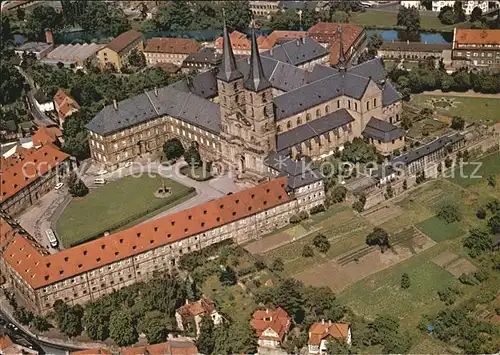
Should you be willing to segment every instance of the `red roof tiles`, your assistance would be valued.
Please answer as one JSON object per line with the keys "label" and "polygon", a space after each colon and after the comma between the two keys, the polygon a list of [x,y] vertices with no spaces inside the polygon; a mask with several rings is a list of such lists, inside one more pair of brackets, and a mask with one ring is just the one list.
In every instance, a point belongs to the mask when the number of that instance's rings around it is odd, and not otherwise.
{"label": "red roof tiles", "polygon": [[61,136],[62,138],[62,133],[60,129],[57,127],[52,127],[40,126],[36,132],[32,135],[32,141],[34,146],[39,146],[48,143],[53,143],[57,141]]}
{"label": "red roof tiles", "polygon": [[80,108],[79,104],[70,96],[66,93],[63,90],[59,89],[54,97],[55,108],[58,113],[59,119],[63,120],[70,115],[75,112],[79,110]]}
{"label": "red roof tiles", "polygon": [[69,249],[45,256],[41,256],[31,244],[23,237],[16,237],[4,253],[4,260],[20,274],[30,286],[36,289],[118,261],[194,235],[199,234],[277,206],[287,202],[289,198],[285,190],[287,178],[281,177],[251,188],[175,213],[136,226]]}
{"label": "red roof tiles", "polygon": [[52,144],[46,144],[39,148],[27,150],[18,156],[16,162],[10,161],[11,165],[6,167],[1,166],[1,183],[0,187],[1,193],[0,201],[2,202],[13,196],[42,175],[54,168],[62,162],[69,158],[69,155],[59,150]]}
{"label": "red roof tiles", "polygon": [[130,30],[124,33],[123,33],[114,39],[109,43],[105,47],[108,48],[116,52],[116,53],[120,53],[122,51],[135,41],[140,38],[142,37],[142,33],[139,32],[135,30]]}
{"label": "red roof tiles", "polygon": [[[254,314],[250,324],[257,332],[258,337],[262,339],[273,340],[277,340],[282,341],[285,334],[289,329],[291,322],[291,318],[286,311],[279,307],[274,310],[257,310]],[[272,337],[262,334],[269,328],[273,330],[278,335],[277,338]]]}
{"label": "red roof tiles", "polygon": [[119,352],[120,355],[186,355],[198,355],[198,350],[195,345],[196,344],[186,341],[170,341],[168,342],[151,345],[136,347],[121,348]]}
{"label": "red roof tiles", "polygon": [[201,48],[200,44],[196,41],[192,39],[180,38],[152,38],[147,40],[146,45],[144,52],[165,53],[170,53],[187,54],[194,53],[198,52]]}
{"label": "red roof tiles", "polygon": [[203,297],[201,299],[195,302],[190,302],[187,300],[186,304],[176,310],[181,316],[186,317],[194,317],[198,315],[211,314],[215,309],[215,303],[211,300],[207,298]]}
{"label": "red roof tiles", "polygon": [[310,326],[309,335],[308,345],[319,345],[321,342],[321,340],[329,336],[336,338],[347,340],[349,332],[350,325],[343,323],[336,323],[326,322],[322,322],[314,323]]}
{"label": "red roof tiles", "polygon": [[485,29],[467,29],[455,28],[454,42],[460,44],[493,44],[500,45],[500,30],[496,29],[487,30]]}

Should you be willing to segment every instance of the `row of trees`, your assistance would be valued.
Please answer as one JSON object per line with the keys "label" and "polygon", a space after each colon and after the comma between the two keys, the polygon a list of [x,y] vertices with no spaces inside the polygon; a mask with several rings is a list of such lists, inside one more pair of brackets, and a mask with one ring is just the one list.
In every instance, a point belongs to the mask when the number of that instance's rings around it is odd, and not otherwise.
{"label": "row of trees", "polygon": [[114,2],[94,1],[62,1],[64,10],[62,14],[55,11],[53,7],[44,5],[35,7],[26,19],[25,29],[26,33],[31,40],[44,40],[45,30],[48,29],[55,31],[61,30],[65,27],[71,27],[78,25],[86,32],[90,34],[114,37],[130,29],[131,27],[126,16],[118,3]]}
{"label": "row of trees", "polygon": [[477,92],[486,93],[496,93],[500,92],[500,73],[478,72],[469,72],[465,69],[457,71],[450,75],[447,74],[442,67],[434,68],[434,59],[430,59],[426,62],[420,62],[419,67],[409,72],[405,70],[396,68],[389,71],[388,75],[392,82],[396,84],[399,92],[408,100],[410,93],[420,93],[424,91],[431,90],[456,91],[461,92],[466,91],[471,89]]}
{"label": "row of trees", "polygon": [[252,19],[251,11],[247,0],[241,1],[220,1],[216,2],[200,1],[194,1],[188,2],[181,0],[170,1],[168,6],[161,7],[152,20],[146,20],[143,24],[143,30],[148,31],[175,31],[198,30],[222,28],[223,20],[223,11],[224,9],[227,26],[230,31],[236,30],[240,31],[247,28]]}

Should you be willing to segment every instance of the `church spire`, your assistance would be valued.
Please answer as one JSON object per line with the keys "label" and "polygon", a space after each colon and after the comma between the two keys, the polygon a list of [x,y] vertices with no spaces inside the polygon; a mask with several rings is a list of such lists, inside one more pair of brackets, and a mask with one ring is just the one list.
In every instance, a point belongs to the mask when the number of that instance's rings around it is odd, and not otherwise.
{"label": "church spire", "polygon": [[235,57],[233,52],[227,27],[226,23],[225,14],[224,15],[223,41],[223,55],[222,62],[220,66],[217,74],[217,78],[226,82],[230,82],[234,80],[242,78],[243,74],[237,69]]}
{"label": "church spire", "polygon": [[250,68],[248,77],[244,84],[244,87],[249,90],[256,92],[258,92],[264,89],[271,87],[271,83],[269,81],[265,76],[258,48],[256,36],[254,27],[252,27],[251,43],[251,47]]}
{"label": "church spire", "polygon": [[345,71],[346,69],[346,60],[344,50],[343,40],[342,33],[343,32],[342,29],[341,24],[339,24],[338,29],[338,35],[340,43],[339,52],[339,58],[337,66],[340,71]]}

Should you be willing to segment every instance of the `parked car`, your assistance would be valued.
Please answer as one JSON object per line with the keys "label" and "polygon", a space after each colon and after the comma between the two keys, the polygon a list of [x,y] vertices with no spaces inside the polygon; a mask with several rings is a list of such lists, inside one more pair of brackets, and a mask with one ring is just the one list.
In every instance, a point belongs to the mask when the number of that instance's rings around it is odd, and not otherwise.
{"label": "parked car", "polygon": [[58,182],[55,186],[55,190],[58,190],[65,184],[61,182],[59,184]]}
{"label": "parked car", "polygon": [[127,168],[131,166],[132,164],[132,162],[126,162],[125,164],[125,168]]}
{"label": "parked car", "polygon": [[102,169],[98,171],[97,174],[99,175],[103,175],[108,173],[108,171],[104,169]]}

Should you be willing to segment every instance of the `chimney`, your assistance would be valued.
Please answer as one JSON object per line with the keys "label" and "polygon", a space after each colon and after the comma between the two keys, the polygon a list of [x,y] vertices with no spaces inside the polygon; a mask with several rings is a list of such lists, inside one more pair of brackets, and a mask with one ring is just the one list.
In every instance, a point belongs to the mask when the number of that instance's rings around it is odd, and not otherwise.
{"label": "chimney", "polygon": [[268,315],[269,311],[266,307],[266,315],[267,313]]}
{"label": "chimney", "polygon": [[297,39],[296,42],[297,46],[300,46],[300,39]]}
{"label": "chimney", "polygon": [[406,41],[408,46],[409,43],[409,40]]}
{"label": "chimney", "polygon": [[116,99],[113,99],[113,106],[115,110],[118,110],[118,105]]}
{"label": "chimney", "polygon": [[47,45],[48,44],[53,44],[53,35],[51,30],[47,28],[45,31],[45,36]]}
{"label": "chimney", "polygon": [[187,305],[189,305],[189,301],[187,298],[185,301],[186,306]]}
{"label": "chimney", "polygon": [[271,48],[269,52],[271,57],[272,55],[273,57],[273,48]]}
{"label": "chimney", "polygon": [[330,321],[329,319],[328,324],[330,327],[332,323],[331,324],[331,320]]}
{"label": "chimney", "polygon": [[305,36],[303,37],[301,37],[302,44],[305,44]]}
{"label": "chimney", "polygon": [[324,319],[322,319],[321,324],[324,325],[325,323]]}
{"label": "chimney", "polygon": [[158,90],[156,86],[154,88],[154,93],[157,98],[158,95]]}

